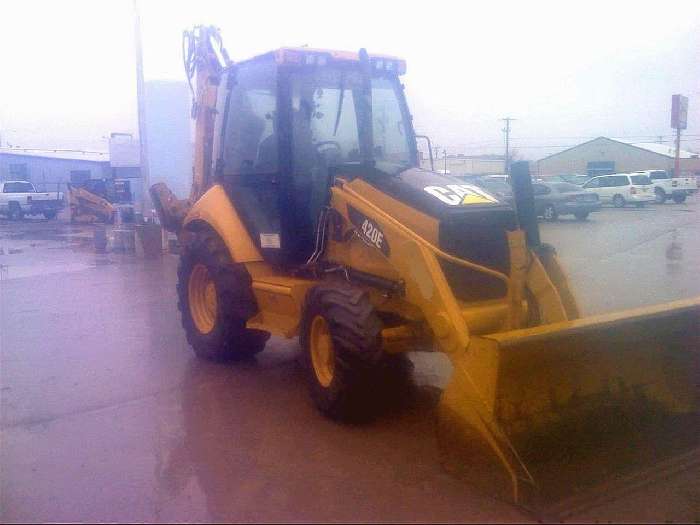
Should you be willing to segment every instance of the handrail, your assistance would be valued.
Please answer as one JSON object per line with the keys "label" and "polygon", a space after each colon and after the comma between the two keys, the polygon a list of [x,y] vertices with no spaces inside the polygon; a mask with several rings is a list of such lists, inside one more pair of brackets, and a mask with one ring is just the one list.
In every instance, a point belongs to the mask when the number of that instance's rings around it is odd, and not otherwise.
{"label": "handrail", "polygon": [[504,282],[510,288],[510,277],[505,274],[489,268],[451,255],[443,251],[408,228],[382,210],[352,189],[348,187],[347,183],[342,183],[342,189],[369,207],[376,213],[414,240],[430,250],[437,256],[455,264],[475,270],[492,276]]}

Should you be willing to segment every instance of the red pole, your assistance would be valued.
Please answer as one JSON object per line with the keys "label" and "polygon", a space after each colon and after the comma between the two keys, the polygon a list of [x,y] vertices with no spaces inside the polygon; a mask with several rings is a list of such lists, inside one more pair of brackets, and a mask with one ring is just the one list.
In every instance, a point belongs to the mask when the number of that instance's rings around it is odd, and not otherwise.
{"label": "red pole", "polygon": [[681,177],[680,168],[680,144],[681,130],[679,126],[676,130],[677,131],[676,140],[675,163],[674,173],[674,177]]}

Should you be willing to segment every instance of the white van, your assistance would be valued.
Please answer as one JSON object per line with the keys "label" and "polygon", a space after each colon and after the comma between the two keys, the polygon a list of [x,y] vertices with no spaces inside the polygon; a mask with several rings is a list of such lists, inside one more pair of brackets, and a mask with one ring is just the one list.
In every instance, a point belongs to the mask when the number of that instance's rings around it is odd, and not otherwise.
{"label": "white van", "polygon": [[647,175],[639,174],[619,173],[594,177],[584,184],[583,188],[598,195],[602,203],[610,203],[619,208],[623,207],[628,203],[633,203],[639,207],[643,206],[648,202],[653,202],[655,199],[652,182]]}

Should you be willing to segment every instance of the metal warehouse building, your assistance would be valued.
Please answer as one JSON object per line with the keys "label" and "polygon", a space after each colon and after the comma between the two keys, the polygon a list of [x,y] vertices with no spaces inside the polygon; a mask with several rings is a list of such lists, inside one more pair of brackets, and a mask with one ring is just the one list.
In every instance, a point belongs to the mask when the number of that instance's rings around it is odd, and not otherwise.
{"label": "metal warehouse building", "polygon": [[23,180],[32,182],[39,191],[55,191],[60,184],[63,188],[67,182],[80,182],[92,178],[106,178],[112,176],[109,154],[97,152],[36,150],[8,148],[1,148],[0,153],[0,180]]}
{"label": "metal warehouse building", "polygon": [[[546,157],[537,161],[537,173],[541,176],[572,174],[586,174],[592,176],[613,173],[621,173],[641,170],[656,169],[672,172],[674,168],[675,149],[673,145],[654,143],[629,143],[604,137],[599,137],[592,140]],[[692,152],[681,150],[680,155],[680,168],[682,174],[695,175],[700,176],[700,154]]]}

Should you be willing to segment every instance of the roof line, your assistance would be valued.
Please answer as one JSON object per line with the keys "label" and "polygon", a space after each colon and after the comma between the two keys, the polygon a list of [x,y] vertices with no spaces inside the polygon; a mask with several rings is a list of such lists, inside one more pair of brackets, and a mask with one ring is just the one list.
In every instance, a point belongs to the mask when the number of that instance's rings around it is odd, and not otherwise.
{"label": "roof line", "polygon": [[590,143],[600,139],[603,139],[612,142],[632,147],[650,154],[656,155],[660,156],[664,158],[674,158],[669,156],[640,147],[633,144],[610,138],[608,137],[600,136],[595,138],[577,145],[568,148],[556,153],[549,155],[538,160],[537,162],[543,161],[552,157],[562,154],[571,150]]}
{"label": "roof line", "polygon": [[11,153],[15,151],[26,152],[35,152],[58,153],[84,153],[89,154],[108,155],[110,152],[98,151],[85,150],[73,149],[56,149],[34,148],[24,148],[12,147],[10,148],[0,148],[0,152],[7,153]]}
{"label": "roof line", "polygon": [[[612,141],[613,140],[603,136],[600,136],[593,139],[587,141],[567,148],[563,150],[549,155],[538,160],[537,162],[539,162],[564,153],[573,149],[592,142],[596,141],[600,139],[608,140]],[[613,142],[618,142],[617,140]]]}
{"label": "roof line", "polygon": [[[3,149],[0,150],[0,155],[5,154],[20,157],[26,157],[47,159],[59,161],[76,161],[98,163],[110,163],[110,157],[108,153],[89,152],[62,150],[45,150],[42,152],[36,153],[32,151],[23,151],[16,148],[11,149],[13,150]],[[62,157],[52,156],[52,153],[81,153],[89,155],[100,155],[102,158],[93,158],[77,155]]]}

